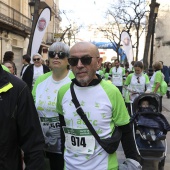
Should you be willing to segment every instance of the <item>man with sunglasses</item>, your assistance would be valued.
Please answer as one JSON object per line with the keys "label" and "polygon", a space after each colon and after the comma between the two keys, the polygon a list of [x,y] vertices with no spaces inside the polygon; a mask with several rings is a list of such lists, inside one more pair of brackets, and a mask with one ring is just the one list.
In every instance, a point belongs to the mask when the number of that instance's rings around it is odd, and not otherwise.
{"label": "man with sunglasses", "polygon": [[61,42],[54,42],[50,47],[48,53],[48,57],[51,70],[51,72],[45,74],[39,77],[36,81],[32,92],[35,102],[36,107],[40,118],[41,125],[43,132],[45,140],[45,146],[44,151],[45,149],[46,156],[49,160],[50,164],[50,169],[53,170],[63,170],[64,165],[63,150],[63,145],[62,145],[60,132],[61,130],[60,122],[60,118],[56,110],[57,97],[57,93],[60,87],[66,84],[71,81],[71,80],[74,76],[72,72],[68,69],[68,64],[69,46]]}
{"label": "man with sunglasses", "polygon": [[33,62],[34,64],[29,65],[26,69],[22,77],[23,81],[25,81],[30,89],[31,91],[37,78],[41,75],[50,71],[50,70],[46,65],[42,64],[42,57],[39,53],[35,53],[37,54],[34,54],[32,58],[33,60]]}
{"label": "man with sunglasses", "polygon": [[[100,58],[99,51],[96,46],[89,42],[79,42],[73,46],[70,50],[70,55],[68,61],[75,76],[75,79],[72,80],[74,90],[81,107],[86,115],[89,121],[95,130],[101,138],[106,138],[110,137],[112,133],[115,126],[120,126],[123,134],[121,139],[125,154],[127,158],[131,158],[135,160],[137,155],[136,149],[131,126],[130,127],[129,119],[130,119],[121,94],[119,90],[112,84],[106,81],[101,79],[99,75],[96,75],[96,71],[100,68],[102,62],[102,58]],[[61,87],[58,93],[57,104],[57,112],[64,116],[65,124],[63,128],[65,135],[65,145],[66,149],[64,153],[65,163],[65,169],[98,170],[109,170],[107,169],[118,170],[118,162],[116,157],[116,153],[108,154],[99,144],[95,139],[93,135],[90,133],[88,128],[78,114],[75,106],[72,100],[70,89],[70,83],[69,83],[62,87]]]}

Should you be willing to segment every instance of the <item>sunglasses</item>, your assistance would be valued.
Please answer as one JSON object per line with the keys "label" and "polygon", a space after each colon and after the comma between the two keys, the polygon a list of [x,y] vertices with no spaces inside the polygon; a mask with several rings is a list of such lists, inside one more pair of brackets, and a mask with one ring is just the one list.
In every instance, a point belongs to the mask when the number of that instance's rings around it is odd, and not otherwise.
{"label": "sunglasses", "polygon": [[139,77],[137,77],[137,82],[140,83]]}
{"label": "sunglasses", "polygon": [[63,51],[58,52],[52,51],[48,51],[48,55],[50,58],[54,58],[56,55],[57,54],[60,60],[61,59],[65,59],[63,58],[68,57],[68,53],[62,52]]}
{"label": "sunglasses", "polygon": [[34,59],[32,60],[34,61],[40,61],[40,58],[36,58]]}
{"label": "sunglasses", "polygon": [[90,65],[92,61],[92,57],[93,58],[95,57],[86,56],[84,56],[80,58],[74,57],[76,58],[68,58],[68,63],[72,66],[76,66],[77,65],[79,60],[80,60],[83,65]]}

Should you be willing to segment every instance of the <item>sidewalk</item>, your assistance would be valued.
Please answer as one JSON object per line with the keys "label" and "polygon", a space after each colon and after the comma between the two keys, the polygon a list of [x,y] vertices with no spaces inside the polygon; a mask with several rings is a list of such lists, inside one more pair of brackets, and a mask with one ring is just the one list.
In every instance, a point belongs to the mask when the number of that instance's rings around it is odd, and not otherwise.
{"label": "sidewalk", "polygon": [[170,112],[170,99],[167,98],[165,94],[162,99],[162,105],[166,110]]}

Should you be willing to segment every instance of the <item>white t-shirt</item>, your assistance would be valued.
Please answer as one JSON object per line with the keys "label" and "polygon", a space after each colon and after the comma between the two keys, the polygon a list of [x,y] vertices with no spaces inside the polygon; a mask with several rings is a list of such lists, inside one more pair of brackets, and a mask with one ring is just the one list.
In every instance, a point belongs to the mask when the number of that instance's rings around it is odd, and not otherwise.
{"label": "white t-shirt", "polygon": [[[73,103],[69,88],[70,84],[61,87],[58,93],[57,106],[58,112],[64,115],[66,126],[64,128],[66,139],[65,143],[66,149],[64,153],[65,165],[65,169],[68,170],[117,170],[118,164],[116,156],[116,152],[112,154],[108,154],[98,143],[94,138],[85,124],[78,114],[77,115],[76,109]],[[124,125],[129,123],[129,115],[126,108],[121,94],[119,90],[112,84],[104,80],[102,80],[98,85],[86,87],[80,87],[74,84],[74,89],[78,100],[88,119],[98,134],[102,138],[106,138],[110,136],[115,125]]]}
{"label": "white t-shirt", "polygon": [[[128,89],[131,91],[132,91],[136,92],[141,93],[145,92],[146,85],[149,85],[150,81],[149,83],[149,79],[148,76],[142,73],[139,75],[137,75],[133,73],[129,75],[128,76],[125,82],[125,85],[128,85]],[[130,100],[133,101],[134,101],[135,98],[139,96],[139,94],[131,93],[130,91]]]}
{"label": "white t-shirt", "polygon": [[34,69],[33,74],[34,72],[33,77],[33,81],[32,85],[33,87],[36,80],[40,75],[44,74],[43,70],[43,66],[41,65],[40,67],[36,67],[34,64],[33,71]]}
{"label": "white t-shirt", "polygon": [[113,79],[111,79],[113,84],[116,86],[123,86],[123,76],[125,75],[125,71],[124,68],[120,67],[116,68],[117,67],[113,67],[111,70],[112,78]]}
{"label": "white t-shirt", "polygon": [[[45,140],[45,150],[49,152],[57,153],[61,153],[61,144],[60,129],[61,129],[60,125],[59,116],[56,110],[57,96],[59,88],[65,84],[66,84],[71,81],[70,76],[69,78],[70,71],[69,71],[66,77],[60,81],[57,81],[53,80],[52,75],[51,75],[37,85],[36,90],[36,92],[35,97],[36,95],[35,101],[35,105],[38,112],[41,124],[41,125]],[[44,77],[47,75],[43,75]]]}

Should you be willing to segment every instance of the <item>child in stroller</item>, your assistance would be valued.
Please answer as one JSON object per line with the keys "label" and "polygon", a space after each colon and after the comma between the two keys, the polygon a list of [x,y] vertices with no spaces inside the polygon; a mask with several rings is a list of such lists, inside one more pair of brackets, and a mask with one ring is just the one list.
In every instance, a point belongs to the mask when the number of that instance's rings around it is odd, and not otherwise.
{"label": "child in stroller", "polygon": [[[140,120],[138,120],[138,124],[139,124],[141,124],[141,125],[138,126],[138,129],[140,133],[140,135],[142,138],[142,139],[150,141],[163,140],[166,138],[166,135],[162,133],[164,132],[162,131],[158,128],[154,128],[143,126],[142,125],[141,123],[140,122]],[[139,108],[138,112],[145,113],[147,114],[148,113],[156,112],[156,110],[153,106],[151,107],[148,100],[144,99],[140,101],[139,104]],[[144,117],[142,118],[145,119],[146,122],[146,119]],[[155,122],[156,124],[158,123],[156,122]]]}
{"label": "child in stroller", "polygon": [[[139,155],[141,159],[141,163],[142,165],[145,160],[150,161],[158,161],[158,168],[159,170],[163,170],[164,167],[167,150],[167,143],[166,139],[164,139],[168,131],[170,131],[170,127],[169,123],[166,118],[160,111],[160,106],[161,108],[160,102],[160,98],[161,97],[156,94],[152,93],[145,93],[141,94],[136,98],[132,104],[132,113],[131,122],[133,126],[133,133],[135,138],[137,150]],[[149,134],[147,138],[147,133],[149,130]],[[159,138],[159,134],[160,132],[160,136]],[[151,134],[151,139],[150,137]]]}

